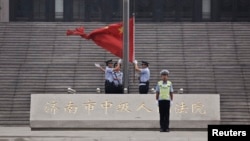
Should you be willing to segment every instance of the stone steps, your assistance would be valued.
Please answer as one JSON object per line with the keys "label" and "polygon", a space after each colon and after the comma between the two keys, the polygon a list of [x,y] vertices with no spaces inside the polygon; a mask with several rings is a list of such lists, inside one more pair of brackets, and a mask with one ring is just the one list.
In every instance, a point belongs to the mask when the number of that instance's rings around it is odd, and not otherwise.
{"label": "stone steps", "polygon": [[[136,23],[135,51],[137,60],[146,60],[150,62],[151,76],[150,88],[154,87],[159,79],[159,71],[165,68],[169,69],[171,73],[170,79],[172,80],[176,93],[179,88],[184,88],[184,93],[217,93],[221,94],[221,111],[222,123],[241,123],[250,122],[249,115],[249,110],[250,70],[250,56],[248,55],[250,52],[250,23],[223,23]],[[104,61],[111,58],[116,59],[118,58],[108,53],[103,49],[97,46],[91,41],[87,41],[79,37],[66,36],[66,30],[85,25],[87,34],[94,29],[108,24],[94,22],[88,23],[75,23],[20,22],[17,23],[0,23],[0,87],[1,91],[0,100],[0,125],[28,125],[30,97],[30,93],[66,93],[66,88],[71,87],[75,89],[80,93],[95,93],[96,88],[99,87],[103,90],[103,76],[93,65],[96,61],[104,65]],[[130,83],[131,93],[138,93],[138,80],[132,76],[134,70],[131,69]]]}

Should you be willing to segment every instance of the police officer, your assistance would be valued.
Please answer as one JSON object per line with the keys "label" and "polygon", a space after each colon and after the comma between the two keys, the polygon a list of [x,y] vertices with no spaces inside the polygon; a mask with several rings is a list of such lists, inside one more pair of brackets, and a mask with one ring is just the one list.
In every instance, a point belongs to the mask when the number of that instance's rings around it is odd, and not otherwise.
{"label": "police officer", "polygon": [[142,61],[142,68],[140,69],[137,64],[138,64],[137,60],[134,60],[134,62],[135,70],[140,73],[139,82],[139,93],[142,94],[147,94],[149,90],[149,85],[150,75],[150,71],[148,67],[149,63],[145,61]]}
{"label": "police officer", "polygon": [[118,64],[119,64],[116,68],[113,68],[113,64],[112,59],[111,60],[107,60],[106,63],[106,67],[105,69],[100,66],[99,64],[95,64],[95,66],[99,68],[101,71],[105,72],[105,93],[108,94],[113,93],[113,71],[117,71],[119,69],[120,62],[121,64],[121,59],[118,60]]}
{"label": "police officer", "polygon": [[157,83],[156,90],[156,98],[159,109],[160,117],[160,122],[161,132],[169,132],[169,125],[170,109],[170,105],[172,105],[173,97],[173,91],[174,93],[173,87],[171,81],[168,80],[169,71],[167,70],[163,70],[160,72],[161,78],[162,80]]}
{"label": "police officer", "polygon": [[[124,93],[123,92],[123,87],[122,83],[123,79],[123,73],[120,71],[121,65],[120,63],[119,69],[115,71],[113,71],[113,93],[120,94]],[[115,69],[118,65],[118,63],[114,63],[114,67]]]}

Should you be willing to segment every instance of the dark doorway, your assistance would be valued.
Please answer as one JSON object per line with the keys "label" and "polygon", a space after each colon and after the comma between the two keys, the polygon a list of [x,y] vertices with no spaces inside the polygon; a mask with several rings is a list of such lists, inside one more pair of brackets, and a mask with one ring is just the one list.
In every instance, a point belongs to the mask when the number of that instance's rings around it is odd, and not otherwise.
{"label": "dark doorway", "polygon": [[134,5],[135,3],[135,15],[138,20],[143,21],[152,21],[153,15],[153,1],[155,0],[135,0]]}
{"label": "dark doorway", "polygon": [[201,21],[202,15],[202,0],[163,0],[163,13],[165,21]]}
{"label": "dark doorway", "polygon": [[53,21],[54,19],[54,12],[55,14],[54,5],[55,0],[10,0],[10,20],[13,21]]}
{"label": "dark doorway", "polygon": [[212,0],[212,20],[215,21],[249,21],[250,19],[250,1],[248,0]]}
{"label": "dark doorway", "polygon": [[32,4],[33,0],[10,0],[10,20],[19,21],[28,21],[32,19]]}

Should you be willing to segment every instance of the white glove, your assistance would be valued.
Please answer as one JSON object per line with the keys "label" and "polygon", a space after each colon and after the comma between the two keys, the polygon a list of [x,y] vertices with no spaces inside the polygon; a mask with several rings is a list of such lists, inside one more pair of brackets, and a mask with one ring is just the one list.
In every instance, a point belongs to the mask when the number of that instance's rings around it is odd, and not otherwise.
{"label": "white glove", "polygon": [[138,61],[136,60],[133,61],[134,64],[138,64]]}
{"label": "white glove", "polygon": [[173,101],[171,99],[170,106],[174,105],[173,104]]}
{"label": "white glove", "polygon": [[120,58],[118,61],[118,64],[121,64],[122,60]]}
{"label": "white glove", "polygon": [[100,65],[100,64],[95,63],[95,66],[98,68],[102,67]]}
{"label": "white glove", "polygon": [[156,101],[156,105],[159,106],[159,103],[157,99]]}

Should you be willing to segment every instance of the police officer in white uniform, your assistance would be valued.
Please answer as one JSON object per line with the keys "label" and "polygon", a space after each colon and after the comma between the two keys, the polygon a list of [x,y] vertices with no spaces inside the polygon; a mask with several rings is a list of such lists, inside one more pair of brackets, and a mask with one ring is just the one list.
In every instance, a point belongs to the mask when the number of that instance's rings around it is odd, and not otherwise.
{"label": "police officer in white uniform", "polygon": [[134,60],[134,62],[135,70],[140,73],[139,82],[139,93],[142,94],[147,94],[149,90],[149,85],[150,75],[150,71],[148,67],[149,63],[145,61],[142,61],[142,68],[139,68],[137,64],[138,64],[137,60]]}
{"label": "police officer in white uniform", "polygon": [[[120,63],[119,69],[117,71],[113,71],[112,75],[113,73],[113,85],[114,83],[113,88],[113,93],[118,94],[122,94],[123,92],[123,87],[122,83],[123,79],[123,73],[119,70],[121,69],[121,65]],[[116,68],[118,64],[119,63],[114,63],[114,68]]]}
{"label": "police officer in white uniform", "polygon": [[169,71],[167,70],[163,70],[160,72],[161,78],[162,80],[157,83],[156,90],[156,99],[158,104],[160,116],[160,122],[161,132],[169,132],[169,123],[170,111],[170,107],[172,104],[173,98],[173,94],[174,90],[173,89],[172,82],[168,80]]}
{"label": "police officer in white uniform", "polygon": [[104,70],[99,64],[95,64],[95,66],[99,68],[101,71],[105,72],[105,92],[106,94],[113,93],[113,71],[115,71],[119,70],[119,68],[120,62],[121,64],[121,59],[118,60],[118,63],[119,65],[116,66],[118,67],[113,68],[113,64],[112,59],[107,61],[106,62],[106,67]]}

